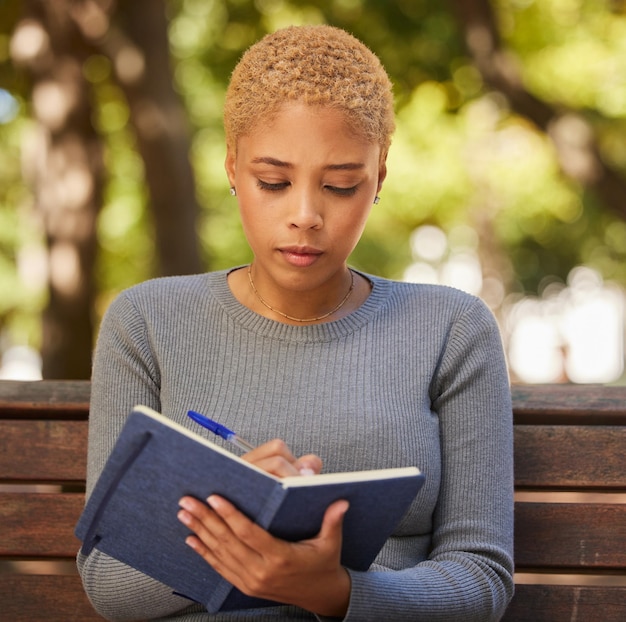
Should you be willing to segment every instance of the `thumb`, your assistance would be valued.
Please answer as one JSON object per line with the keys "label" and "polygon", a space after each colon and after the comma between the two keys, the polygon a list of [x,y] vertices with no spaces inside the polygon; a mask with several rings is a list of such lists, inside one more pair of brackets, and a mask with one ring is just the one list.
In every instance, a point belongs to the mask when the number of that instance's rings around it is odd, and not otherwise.
{"label": "thumb", "polygon": [[321,529],[319,535],[320,539],[335,539],[341,543],[343,522],[345,515],[349,508],[349,503],[345,500],[339,500],[330,505],[327,509],[325,513]]}

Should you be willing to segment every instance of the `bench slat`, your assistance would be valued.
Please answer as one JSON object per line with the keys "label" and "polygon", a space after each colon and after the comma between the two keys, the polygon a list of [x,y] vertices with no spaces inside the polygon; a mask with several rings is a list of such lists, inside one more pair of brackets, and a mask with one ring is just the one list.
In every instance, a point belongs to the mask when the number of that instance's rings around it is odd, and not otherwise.
{"label": "bench slat", "polygon": [[73,531],[84,506],[84,495],[68,493],[0,493],[0,556],[74,558],[80,546],[80,541],[74,536]]}
{"label": "bench slat", "polygon": [[522,502],[515,505],[515,561],[518,569],[552,569],[556,571],[561,569],[590,570],[623,570],[626,565],[626,505],[574,503],[528,503]]}
{"label": "bench slat", "polygon": [[40,417],[48,419],[86,419],[88,414],[90,390],[90,381],[55,380],[41,381],[0,381],[0,419],[13,418],[35,418]]}
{"label": "bench slat", "polygon": [[517,487],[542,488],[569,488],[626,489],[626,471],[624,459],[626,449],[626,428],[614,426],[581,426],[515,425],[515,482]]}
{"label": "bench slat", "polygon": [[78,575],[2,575],[0,582],[0,592],[1,614],[4,620],[22,620],[32,622],[99,622],[104,619],[96,613],[87,598]]}
{"label": "bench slat", "polygon": [[599,620],[603,622],[624,622],[626,610],[626,587],[550,585],[517,585],[515,595],[501,622],[563,622]]}
{"label": "bench slat", "polygon": [[576,423],[582,425],[626,425],[626,386],[583,385],[561,384],[549,384],[547,385],[513,385],[511,389],[514,409],[514,419],[516,424],[541,422],[545,424],[553,424]]}
{"label": "bench slat", "polygon": [[5,481],[32,481],[36,482],[55,481],[85,481],[86,470],[87,421],[44,421],[0,420],[0,480]]}

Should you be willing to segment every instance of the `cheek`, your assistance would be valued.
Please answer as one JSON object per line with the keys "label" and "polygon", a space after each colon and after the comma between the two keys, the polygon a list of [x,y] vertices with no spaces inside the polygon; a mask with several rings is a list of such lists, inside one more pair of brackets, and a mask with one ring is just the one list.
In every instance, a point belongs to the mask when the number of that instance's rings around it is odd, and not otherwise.
{"label": "cheek", "polygon": [[265,241],[272,237],[276,230],[277,224],[276,215],[270,210],[265,210],[254,202],[246,202],[242,196],[239,208],[240,219],[244,234],[250,245],[254,247],[255,241]]}
{"label": "cheek", "polygon": [[240,213],[241,222],[244,233],[248,241],[252,244],[254,240],[261,238],[263,234],[264,226],[258,217],[248,213]]}
{"label": "cheek", "polygon": [[372,206],[361,206],[344,213],[339,216],[336,226],[341,232],[346,241],[350,240],[351,244],[355,244],[361,236]]}

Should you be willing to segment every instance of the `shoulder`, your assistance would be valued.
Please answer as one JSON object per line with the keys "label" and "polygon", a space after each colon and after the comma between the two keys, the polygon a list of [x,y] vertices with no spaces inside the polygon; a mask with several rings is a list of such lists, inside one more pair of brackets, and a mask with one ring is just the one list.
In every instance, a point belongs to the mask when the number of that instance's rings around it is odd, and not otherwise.
{"label": "shoulder", "polygon": [[454,313],[461,313],[472,308],[487,309],[485,303],[477,296],[449,286],[431,284],[404,282],[367,275],[376,288],[383,292],[391,305],[397,305],[407,308],[421,309],[435,307],[439,310],[447,309]]}
{"label": "shoulder", "polygon": [[189,309],[201,304],[205,306],[218,282],[225,281],[226,271],[190,275],[163,277],[148,280],[130,287],[120,292],[113,300],[107,310],[106,315],[121,316],[137,315],[144,316],[152,316],[171,313],[178,317]]}
{"label": "shoulder", "polygon": [[200,296],[205,297],[220,279],[225,279],[227,272],[221,271],[190,275],[162,277],[152,279],[142,282],[122,291],[116,299],[132,301],[139,304],[148,301],[152,303],[163,300],[169,300],[174,296],[181,302],[188,298]]}
{"label": "shoulder", "polygon": [[187,292],[194,292],[205,288],[214,273],[201,273],[203,274],[161,277],[148,280],[133,286],[121,292],[121,296],[134,299],[138,299],[148,297],[157,297],[167,295],[174,293],[183,294]]}
{"label": "shoulder", "polygon": [[473,334],[479,331],[499,332],[497,321],[491,310],[481,298],[450,286],[403,282],[368,276],[374,285],[374,292],[378,291],[379,307],[379,319],[402,331],[413,330],[426,331],[433,334],[450,335],[460,330],[464,334]]}

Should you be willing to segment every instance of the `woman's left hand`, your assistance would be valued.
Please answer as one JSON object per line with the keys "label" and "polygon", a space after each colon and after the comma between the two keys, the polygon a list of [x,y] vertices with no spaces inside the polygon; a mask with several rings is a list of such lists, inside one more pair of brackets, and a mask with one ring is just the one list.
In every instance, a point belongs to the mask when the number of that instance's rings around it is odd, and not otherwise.
{"label": "woman's left hand", "polygon": [[276,538],[250,520],[225,499],[213,494],[208,500],[208,506],[191,497],[181,498],[178,518],[196,535],[190,535],[186,542],[192,548],[223,577],[245,594],[301,607],[319,615],[343,617],[348,609],[350,590],[350,576],[340,562],[343,517],[348,508],[347,501],[338,501],[330,505],[326,511],[320,531],[314,538],[293,543]]}

